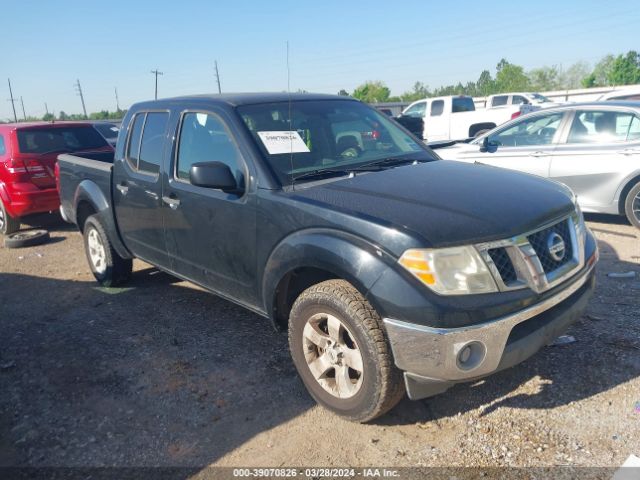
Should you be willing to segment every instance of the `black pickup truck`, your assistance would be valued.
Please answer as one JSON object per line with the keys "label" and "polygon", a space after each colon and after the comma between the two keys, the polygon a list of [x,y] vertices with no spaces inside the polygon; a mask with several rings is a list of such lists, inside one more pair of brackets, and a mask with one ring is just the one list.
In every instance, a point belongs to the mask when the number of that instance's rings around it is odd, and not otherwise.
{"label": "black pickup truck", "polygon": [[277,328],[288,331],[292,360],[311,395],[324,406],[354,421],[368,421],[391,409],[406,391],[412,400],[438,394],[455,384],[477,379],[521,362],[562,333],[583,312],[594,287],[597,247],[570,190],[556,182],[492,167],[443,161],[420,141],[384,115],[356,100],[333,96],[302,94],[240,94],[175,98],[135,104],[123,120],[113,163],[106,159],[61,155],[59,161],[62,217],[76,224],[84,235],[87,258],[97,280],[105,286],[119,285],[130,278],[134,256],[269,318]]}

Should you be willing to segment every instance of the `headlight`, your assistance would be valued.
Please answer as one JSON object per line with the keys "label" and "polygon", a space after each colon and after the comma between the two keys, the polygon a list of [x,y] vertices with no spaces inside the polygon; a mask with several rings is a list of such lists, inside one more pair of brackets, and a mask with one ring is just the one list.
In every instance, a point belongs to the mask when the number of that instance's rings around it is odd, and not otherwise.
{"label": "headlight", "polygon": [[405,251],[400,259],[399,263],[433,291],[442,295],[459,295],[497,292],[498,288],[486,265],[475,248],[471,246],[463,246],[440,249],[412,249]]}

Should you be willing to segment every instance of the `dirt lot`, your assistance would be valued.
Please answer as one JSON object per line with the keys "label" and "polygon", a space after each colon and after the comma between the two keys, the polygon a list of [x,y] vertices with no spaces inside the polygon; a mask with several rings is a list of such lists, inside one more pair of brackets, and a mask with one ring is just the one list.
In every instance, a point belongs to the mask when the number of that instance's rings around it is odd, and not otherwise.
{"label": "dirt lot", "polygon": [[[546,347],[528,362],[472,385],[461,385],[437,397],[417,402],[406,400],[379,421],[369,425],[350,424],[314,405],[289,362],[286,337],[275,332],[266,320],[137,261],[132,283],[125,289],[98,289],[86,264],[80,234],[60,224],[53,224],[51,244],[13,251],[0,246],[0,465],[123,466],[348,466],[543,465],[618,466],[632,453],[640,453],[640,232],[614,217],[591,217],[589,224],[599,240],[601,252],[597,291],[587,313],[569,332],[578,341],[567,345]],[[606,273],[636,271],[636,278],[613,279]]]}

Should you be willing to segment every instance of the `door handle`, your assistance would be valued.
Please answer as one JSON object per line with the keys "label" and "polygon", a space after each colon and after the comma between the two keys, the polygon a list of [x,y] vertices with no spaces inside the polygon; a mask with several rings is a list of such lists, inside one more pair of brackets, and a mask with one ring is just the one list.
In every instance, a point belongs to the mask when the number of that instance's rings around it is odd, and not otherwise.
{"label": "door handle", "polygon": [[618,151],[615,153],[628,156],[629,155],[640,154],[640,150],[638,149],[633,149],[629,148],[619,151]]}
{"label": "door handle", "polygon": [[145,190],[145,194],[146,194],[150,197],[155,200],[158,200],[159,197],[157,193],[154,192],[149,190]]}
{"label": "door handle", "polygon": [[116,187],[120,192],[123,196],[127,195],[129,188],[124,182],[122,183],[117,185]]}
{"label": "door handle", "polygon": [[540,157],[544,157],[549,156],[549,154],[541,151],[537,151],[530,154],[530,156],[538,158]]}
{"label": "door handle", "polygon": [[179,207],[180,203],[180,199],[174,198],[167,196],[163,196],[162,199],[163,202],[168,205],[171,209],[175,210]]}

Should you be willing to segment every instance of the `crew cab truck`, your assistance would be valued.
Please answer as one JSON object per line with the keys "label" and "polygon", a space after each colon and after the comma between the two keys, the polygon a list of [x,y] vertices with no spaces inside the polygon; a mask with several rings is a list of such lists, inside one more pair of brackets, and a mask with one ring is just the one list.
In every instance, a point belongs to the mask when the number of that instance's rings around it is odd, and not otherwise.
{"label": "crew cab truck", "polygon": [[459,96],[450,96],[436,97],[419,100],[409,105],[401,114],[399,120],[403,117],[414,117],[423,119],[423,128],[422,139],[429,142],[455,140],[461,140],[481,135],[521,113],[521,105],[513,105],[498,109],[484,109],[476,110],[473,97],[461,95]]}
{"label": "crew cab truck", "polygon": [[56,186],[55,167],[56,158],[62,152],[83,151],[114,152],[105,139],[90,125],[78,122],[33,122],[29,123],[0,124],[0,233],[8,235],[18,231],[21,224],[20,220],[23,216],[44,212],[57,211],[60,204]]}
{"label": "crew cab truck", "polygon": [[131,106],[123,122],[112,165],[84,156],[60,155],[59,161],[63,216],[82,230],[89,266],[99,283],[110,287],[125,282],[130,276],[134,256],[270,319],[277,328],[288,331],[292,360],[310,394],[325,407],[354,421],[369,421],[392,408],[406,391],[412,400],[438,394],[457,383],[473,380],[521,362],[559,335],[581,315],[593,290],[597,248],[569,189],[558,183],[503,169],[439,160],[436,154],[385,115],[353,99],[325,95],[277,93],[195,96],[144,102]]}

